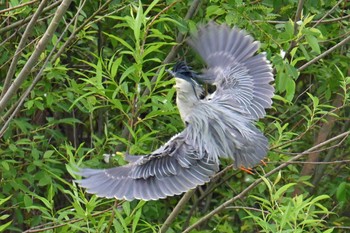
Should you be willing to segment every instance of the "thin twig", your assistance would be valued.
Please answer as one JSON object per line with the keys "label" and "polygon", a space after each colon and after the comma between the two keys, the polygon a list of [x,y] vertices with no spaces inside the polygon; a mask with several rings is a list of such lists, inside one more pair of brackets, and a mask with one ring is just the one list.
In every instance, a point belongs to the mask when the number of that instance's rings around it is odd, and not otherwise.
{"label": "thin twig", "polygon": [[343,0],[339,0],[324,16],[315,23],[315,25],[313,25],[313,28],[317,26],[322,22],[323,22],[326,17],[332,12],[336,9],[335,8],[339,6],[341,2],[342,4]]}
{"label": "thin twig", "polygon": [[108,223],[107,230],[106,228],[106,233],[109,233],[111,229],[113,222],[113,221],[115,217],[115,211],[117,211],[116,209],[118,206],[118,201],[119,200],[115,199],[114,206],[114,208],[112,208],[112,213],[110,217],[110,219]]}
{"label": "thin twig", "polygon": [[[317,164],[321,165],[326,164],[343,164],[350,163],[350,160],[337,160],[337,161],[321,162],[312,162],[298,161],[288,162],[291,164],[314,164],[318,165]],[[265,162],[268,164],[276,164],[281,162]]]}
{"label": "thin twig", "polygon": [[[317,187],[317,185],[324,176],[325,170],[327,166],[326,165],[328,164],[322,164],[316,168],[315,171],[312,183],[313,185],[313,187]],[[332,149],[328,151],[328,152],[323,160],[324,162],[328,162],[335,157],[334,156],[335,152],[336,152],[335,148]],[[350,121],[347,121],[342,127],[341,133],[342,132],[343,132],[348,129],[349,129]],[[338,158],[342,158],[345,156],[341,155],[338,155]],[[332,162],[334,162],[333,160]]]}
{"label": "thin twig", "polygon": [[[183,233],[187,233],[194,229],[201,224],[207,221],[213,216],[220,212],[230,205],[238,199],[243,198],[249,191],[253,189],[264,180],[261,178],[259,178],[250,185],[239,194],[232,198],[216,208],[212,211],[200,219],[195,223],[183,231]],[[292,158],[288,161],[284,163],[267,173],[263,176],[265,178],[270,176],[274,174],[282,169],[286,167],[292,162],[299,159],[305,155],[338,139],[343,138],[349,136],[350,132],[350,131],[348,131],[338,135],[310,148],[304,152]]]}
{"label": "thin twig", "polygon": [[0,10],[0,14],[2,14],[10,11],[15,10],[22,7],[32,4],[38,1],[39,0],[33,0],[22,4],[20,4],[16,6],[2,10]]}
{"label": "thin twig", "polygon": [[318,56],[314,58],[300,67],[298,69],[299,72],[303,71],[305,69],[309,66],[315,63],[321,59],[335,50],[340,47],[344,45],[350,41],[350,36],[348,36],[340,42],[329,49]]}
{"label": "thin twig", "polygon": [[[331,19],[324,19],[324,17],[322,17],[322,20],[312,20],[311,23],[314,24],[313,27],[315,27],[316,26],[314,25],[325,24],[333,23],[348,19],[350,18],[350,14],[344,16]],[[285,24],[289,22],[290,21],[273,20],[252,20],[253,23],[262,23],[279,24]]]}
{"label": "thin twig", "polygon": [[254,211],[262,213],[260,212],[262,212],[266,214],[271,214],[269,213],[271,212],[267,211],[264,210],[251,207],[239,206],[229,206],[225,208],[228,209],[241,209]]}

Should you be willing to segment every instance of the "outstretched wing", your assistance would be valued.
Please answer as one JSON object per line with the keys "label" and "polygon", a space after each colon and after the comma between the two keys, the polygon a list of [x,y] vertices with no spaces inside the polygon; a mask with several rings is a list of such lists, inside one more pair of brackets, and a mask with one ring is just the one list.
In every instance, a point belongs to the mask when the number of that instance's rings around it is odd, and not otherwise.
{"label": "outstretched wing", "polygon": [[192,36],[188,42],[200,55],[207,64],[209,68],[199,77],[205,82],[216,85],[217,89],[216,93],[213,94],[216,99],[231,97],[234,104],[238,105],[245,111],[251,115],[254,120],[262,117],[266,114],[265,109],[271,107],[274,88],[269,84],[273,79],[272,68],[265,54],[254,55],[259,47],[259,42],[253,40],[253,38],[237,28],[231,28],[226,25],[218,25],[214,23],[211,23],[198,29],[198,34]]}
{"label": "outstretched wing", "polygon": [[95,194],[101,197],[131,200],[135,199],[150,200],[155,200],[169,196],[178,195],[205,183],[218,171],[218,164],[212,160],[209,159],[207,155],[199,155],[197,150],[191,145],[186,142],[187,131],[185,130],[174,137],[166,144],[152,153],[146,156],[140,156],[138,160],[129,156],[128,160],[132,162],[124,166],[101,170],[95,169],[82,168],[76,173],[86,178],[81,180],[77,180],[80,186],[86,188],[87,192]]}

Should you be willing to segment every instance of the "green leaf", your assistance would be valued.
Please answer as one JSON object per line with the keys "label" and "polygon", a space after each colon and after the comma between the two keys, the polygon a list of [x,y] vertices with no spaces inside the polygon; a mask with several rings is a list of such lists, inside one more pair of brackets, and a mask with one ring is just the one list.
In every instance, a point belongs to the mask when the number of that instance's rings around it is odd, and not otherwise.
{"label": "green leaf", "polygon": [[294,24],[292,20],[289,20],[288,22],[284,24],[285,32],[287,36],[287,39],[292,39],[294,36]]}
{"label": "green leaf", "polygon": [[49,150],[45,152],[43,156],[44,159],[48,159],[49,158],[53,155],[55,151],[53,150]]}
{"label": "green leaf", "polygon": [[0,206],[4,203],[8,201],[12,196],[13,195],[9,196],[6,198],[0,198]]}
{"label": "green leaf", "polygon": [[104,33],[106,35],[115,40],[119,42],[131,51],[133,52],[135,51],[133,47],[134,46],[132,46],[123,39],[112,34]]}
{"label": "green leaf", "polygon": [[285,80],[286,95],[285,97],[288,101],[292,101],[293,97],[294,99],[295,89],[295,82],[292,78],[288,77],[286,77]]}
{"label": "green leaf", "polygon": [[122,61],[123,57],[121,56],[113,62],[112,65],[110,72],[111,74],[111,78],[115,78],[117,75],[118,69]]}
{"label": "green leaf", "polygon": [[0,225],[0,232],[2,232],[11,225],[12,221],[11,219],[11,221],[4,224]]}
{"label": "green leaf", "polygon": [[287,184],[278,189],[274,194],[274,198],[272,199],[276,200],[280,199],[283,194],[289,189],[293,186],[297,185],[295,184],[297,183],[291,183]]}
{"label": "green leaf", "polygon": [[338,201],[345,201],[347,198],[347,189],[349,189],[350,187],[346,182],[341,182],[338,186],[336,192],[336,197]]}
{"label": "green leaf", "polygon": [[334,229],[335,228],[332,228],[328,229],[322,232],[325,233],[332,233]]}
{"label": "green leaf", "polygon": [[136,229],[138,225],[142,212],[142,208],[141,208],[139,209],[138,209],[133,218],[132,227],[132,231],[133,233],[136,232]]}
{"label": "green leaf", "polygon": [[8,214],[3,214],[5,215],[0,215],[0,220],[4,220],[8,218],[9,217],[11,216]]}
{"label": "green leaf", "polygon": [[24,206],[28,208],[29,207],[33,205],[33,203],[32,198],[27,195],[24,195],[23,199],[24,203]]}
{"label": "green leaf", "polygon": [[310,35],[306,35],[306,40],[312,49],[312,50],[318,54],[322,53],[321,52],[318,42],[317,38],[314,36]]}
{"label": "green leaf", "polygon": [[119,210],[115,209],[114,212],[115,210],[115,214],[117,218],[119,221],[119,222],[122,226],[125,232],[128,232],[128,228],[125,220],[121,214],[120,214]]}
{"label": "green leaf", "polygon": [[211,18],[212,16],[216,16],[225,14],[225,10],[221,7],[216,5],[210,5],[212,6],[208,6],[206,10],[206,16],[207,18]]}
{"label": "green leaf", "polygon": [[275,185],[279,182],[281,178],[281,173],[282,175],[281,171],[281,169],[278,173],[276,178],[273,184]]}
{"label": "green leaf", "polygon": [[[153,0],[149,5],[145,11],[144,14],[146,15],[150,14],[149,13],[154,7],[155,6],[158,4],[159,0]],[[141,0],[140,3],[141,5]]]}
{"label": "green leaf", "polygon": [[9,171],[10,170],[8,162],[5,160],[0,162],[2,163],[1,164],[4,170]]}
{"label": "green leaf", "polygon": [[130,216],[131,212],[130,206],[130,202],[124,202],[122,205],[124,211],[127,216]]}

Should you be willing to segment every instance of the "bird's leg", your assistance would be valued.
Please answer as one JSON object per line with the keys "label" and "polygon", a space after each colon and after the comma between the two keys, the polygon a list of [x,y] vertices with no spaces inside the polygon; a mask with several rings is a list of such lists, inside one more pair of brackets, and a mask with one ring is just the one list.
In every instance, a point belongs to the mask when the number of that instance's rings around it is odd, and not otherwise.
{"label": "bird's leg", "polygon": [[253,170],[251,168],[247,168],[242,165],[240,167],[241,170],[249,174],[254,174]]}

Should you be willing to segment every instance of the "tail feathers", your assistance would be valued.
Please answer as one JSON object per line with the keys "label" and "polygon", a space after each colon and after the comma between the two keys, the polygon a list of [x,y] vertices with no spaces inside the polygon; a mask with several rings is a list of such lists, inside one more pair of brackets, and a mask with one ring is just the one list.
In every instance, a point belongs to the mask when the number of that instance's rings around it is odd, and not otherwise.
{"label": "tail feathers", "polygon": [[250,138],[244,137],[236,137],[236,142],[235,140],[236,147],[233,154],[234,162],[236,168],[243,166],[249,168],[253,167],[260,163],[266,156],[268,151],[268,141],[266,137],[257,129],[252,125],[252,132],[249,137]]}

